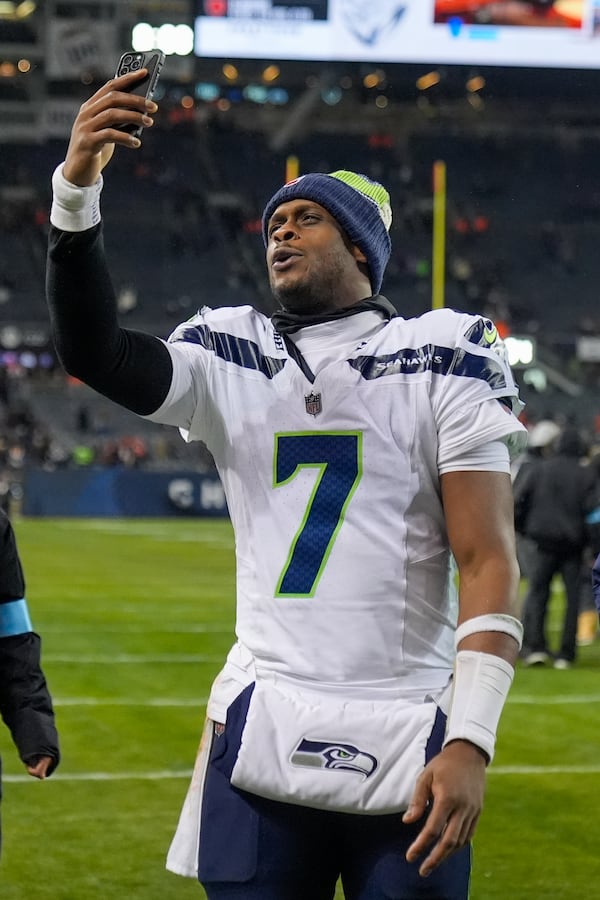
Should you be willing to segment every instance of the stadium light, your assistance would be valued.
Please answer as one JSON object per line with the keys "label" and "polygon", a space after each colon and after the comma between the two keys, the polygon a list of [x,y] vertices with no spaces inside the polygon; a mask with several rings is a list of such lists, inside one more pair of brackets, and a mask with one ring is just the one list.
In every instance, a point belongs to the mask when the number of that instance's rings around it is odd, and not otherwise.
{"label": "stadium light", "polygon": [[216,101],[220,95],[220,90],[217,84],[208,82],[198,82],[195,86],[195,95],[199,100],[210,103]]}
{"label": "stadium light", "polygon": [[279,78],[280,72],[280,67],[274,64],[270,64],[264,68],[262,74],[262,78],[264,82],[269,83],[273,82]]}
{"label": "stadium light", "polygon": [[535,356],[535,344],[534,340],[528,337],[507,336],[504,340],[508,356],[508,361],[511,366],[529,366],[534,362]]}
{"label": "stadium light", "polygon": [[185,24],[177,25],[166,23],[158,27],[154,27],[148,23],[143,22],[136,24],[132,30],[132,48],[137,51],[146,51],[160,48],[166,55],[176,55],[183,56],[190,55],[193,50],[194,35],[191,27]]}
{"label": "stadium light", "polygon": [[239,76],[239,72],[236,66],[231,63],[225,63],[222,67],[223,74],[228,81],[235,81]]}
{"label": "stadium light", "polygon": [[289,99],[288,91],[283,88],[272,88],[268,90],[267,99],[268,103],[278,106],[282,106],[288,103]]}
{"label": "stadium light", "polygon": [[22,0],[22,2],[17,5],[15,11],[15,15],[17,19],[24,19],[32,15],[35,11],[37,7],[37,3],[32,0]]}
{"label": "stadium light", "polygon": [[466,84],[466,88],[468,92],[474,93],[483,89],[486,85],[486,81],[484,77],[479,75],[473,75],[467,80]]}
{"label": "stadium light", "polygon": [[321,97],[324,103],[330,106],[333,106],[339,103],[342,99],[343,94],[341,88],[338,86],[325,87],[321,92]]}
{"label": "stadium light", "polygon": [[35,11],[37,7],[37,3],[32,0],[23,0],[23,2],[8,2],[8,0],[3,0],[0,3],[0,18],[11,20],[22,20],[32,15]]}
{"label": "stadium light", "polygon": [[267,88],[262,85],[254,84],[248,84],[243,90],[243,95],[246,100],[259,104],[263,104],[267,102],[268,94]]}
{"label": "stadium light", "polygon": [[421,91],[427,90],[440,83],[441,79],[440,73],[437,71],[432,71],[419,77],[416,82],[416,87]]}

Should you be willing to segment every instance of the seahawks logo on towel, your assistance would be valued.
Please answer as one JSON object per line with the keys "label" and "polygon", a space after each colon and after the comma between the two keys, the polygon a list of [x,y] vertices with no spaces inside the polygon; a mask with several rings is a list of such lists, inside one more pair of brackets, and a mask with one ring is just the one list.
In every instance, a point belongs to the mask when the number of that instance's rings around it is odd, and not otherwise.
{"label": "seahawks logo on towel", "polygon": [[290,757],[291,764],[297,766],[339,770],[357,772],[367,778],[374,773],[378,766],[378,761],[376,757],[350,744],[328,741],[311,740],[304,738],[299,743]]}

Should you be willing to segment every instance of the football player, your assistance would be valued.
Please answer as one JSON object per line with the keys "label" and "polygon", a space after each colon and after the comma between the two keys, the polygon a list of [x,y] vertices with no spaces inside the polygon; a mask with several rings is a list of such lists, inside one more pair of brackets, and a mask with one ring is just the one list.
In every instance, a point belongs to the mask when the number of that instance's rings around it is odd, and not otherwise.
{"label": "football player", "polygon": [[519,576],[514,544],[510,452],[522,448],[526,432],[515,416],[522,406],[497,331],[489,319],[444,309],[406,321],[380,292],[390,252],[391,205],[387,189],[357,172],[310,173],[278,189],[263,211],[263,233],[270,286],[280,309],[271,319],[250,307],[202,309],[166,340],[119,327],[111,278],[103,251],[100,200],[104,170],[116,146],[140,146],[117,125],[150,125],[157,106],[127,92],[137,76],[108,81],[83,105],[75,119],[65,161],[54,173],[48,269],[48,299],[57,350],[65,369],[119,404],[150,420],[179,428],[186,441],[204,440],[218,466],[236,536],[237,594],[236,641],[212,689],[197,766],[166,865],[178,873],[200,878],[210,900],[330,900],[341,875],[347,900],[383,900],[389,896],[462,900],[468,896],[471,840],[482,808],[486,768],[493,756],[498,723],[521,642],[521,626],[511,613],[517,598]]}

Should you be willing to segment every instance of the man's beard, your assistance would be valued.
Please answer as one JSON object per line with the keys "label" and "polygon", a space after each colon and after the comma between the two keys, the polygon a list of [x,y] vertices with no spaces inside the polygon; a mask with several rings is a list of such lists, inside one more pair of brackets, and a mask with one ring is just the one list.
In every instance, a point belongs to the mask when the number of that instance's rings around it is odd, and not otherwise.
{"label": "man's beard", "polygon": [[333,311],[340,306],[339,297],[340,284],[342,279],[343,268],[339,260],[334,257],[328,261],[328,265],[322,268],[318,277],[306,278],[293,283],[287,286],[272,287],[273,296],[283,309],[292,313],[312,315]]}
{"label": "man's beard", "polygon": [[333,293],[329,285],[321,285],[317,291],[311,284],[303,283],[273,289],[273,295],[275,299],[284,310],[300,314],[312,314],[329,311],[335,308]]}

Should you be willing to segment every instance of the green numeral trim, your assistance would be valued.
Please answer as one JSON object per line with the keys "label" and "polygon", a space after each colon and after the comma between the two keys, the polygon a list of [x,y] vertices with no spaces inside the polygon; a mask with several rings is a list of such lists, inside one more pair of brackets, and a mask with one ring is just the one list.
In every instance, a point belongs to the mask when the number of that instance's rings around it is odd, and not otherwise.
{"label": "green numeral trim", "polygon": [[362,476],[362,431],[340,431],[336,432],[313,432],[281,433],[275,435],[273,487],[277,488],[290,482],[303,468],[318,469],[318,475],[308,500],[304,515],[290,547],[285,565],[278,579],[275,597],[313,597],[334,543],[345,517],[346,510]]}

